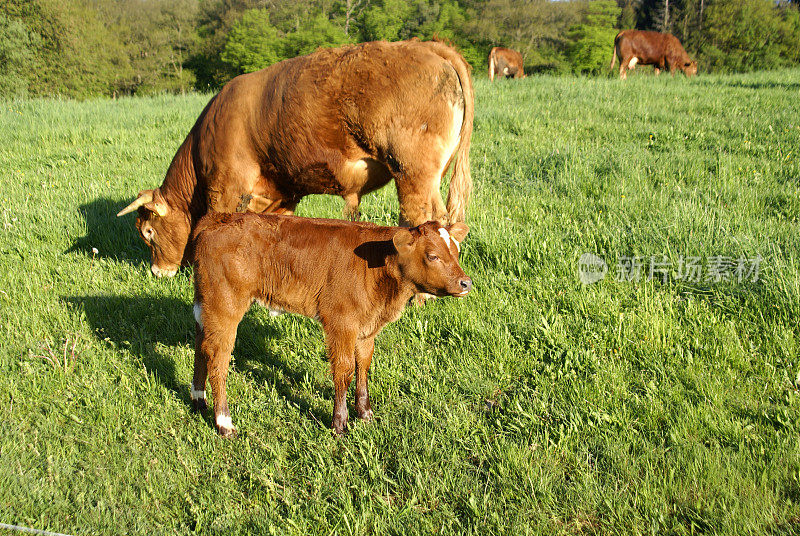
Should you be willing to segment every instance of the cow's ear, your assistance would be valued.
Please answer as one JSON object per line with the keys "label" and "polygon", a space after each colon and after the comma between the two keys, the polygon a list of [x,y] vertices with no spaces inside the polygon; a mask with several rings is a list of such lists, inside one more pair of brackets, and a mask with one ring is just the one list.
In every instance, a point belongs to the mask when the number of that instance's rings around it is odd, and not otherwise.
{"label": "cow's ear", "polygon": [[152,191],[152,201],[143,205],[145,209],[149,210],[154,213],[161,217],[165,217],[169,213],[169,208],[163,196],[158,188]]}
{"label": "cow's ear", "polygon": [[401,229],[394,235],[392,240],[395,247],[399,254],[404,255],[409,254],[413,248],[414,237],[407,229]]}
{"label": "cow's ear", "polygon": [[459,242],[462,242],[469,232],[469,228],[466,224],[461,222],[457,222],[449,226],[447,229],[449,233],[453,238]]}

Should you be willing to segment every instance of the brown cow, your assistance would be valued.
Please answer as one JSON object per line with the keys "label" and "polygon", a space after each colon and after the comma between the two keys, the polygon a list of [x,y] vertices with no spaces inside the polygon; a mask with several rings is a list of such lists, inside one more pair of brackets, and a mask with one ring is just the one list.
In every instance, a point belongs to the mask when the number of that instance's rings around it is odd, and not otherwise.
{"label": "brown cow", "polygon": [[252,303],[257,302],[275,311],[289,312],[319,319],[324,330],[335,390],[333,429],[339,435],[346,429],[348,418],[346,394],[354,372],[356,376],[355,408],[359,419],[371,420],[373,414],[368,394],[367,373],[372,360],[375,337],[387,323],[397,320],[414,293],[427,293],[439,296],[465,296],[473,284],[458,264],[460,244],[469,230],[463,222],[445,226],[435,222],[429,222],[414,228],[382,227],[371,224],[267,214],[210,214],[200,221],[195,232],[195,258],[194,262],[196,339],[192,400],[196,409],[205,409],[205,385],[208,377],[214,400],[215,423],[220,435],[228,436],[235,432],[227,405],[226,378],[239,322]]}
{"label": "brown cow", "polygon": [[494,81],[495,75],[510,78],[524,78],[523,57],[518,51],[512,49],[500,47],[493,47],[490,52],[488,57],[489,73],[489,80]]}
{"label": "brown cow", "polygon": [[[468,64],[458,52],[443,43],[413,40],[393,43],[376,42],[319,50],[313,54],[286,60],[258,72],[242,75],[229,82],[208,104],[176,154],[159,189],[143,191],[119,216],[138,209],[137,228],[152,252],[152,272],[157,276],[174,275],[181,264],[191,263],[190,232],[206,212],[270,212],[291,214],[302,197],[311,194],[335,194],[345,198],[347,215],[356,218],[361,197],[395,179],[400,205],[400,224],[413,226],[429,220],[448,218],[451,222],[463,221],[471,185],[468,156],[473,123],[473,91]],[[439,182],[454,161],[447,206],[442,201]]]}
{"label": "brown cow", "polygon": [[674,35],[651,31],[625,30],[618,33],[615,39],[614,48],[610,69],[613,69],[618,56],[620,60],[620,79],[627,79],[626,71],[635,68],[636,64],[649,65],[654,65],[655,74],[666,68],[674,75],[676,69],[683,71],[686,76],[694,76],[697,72],[697,63],[690,59],[678,39]]}

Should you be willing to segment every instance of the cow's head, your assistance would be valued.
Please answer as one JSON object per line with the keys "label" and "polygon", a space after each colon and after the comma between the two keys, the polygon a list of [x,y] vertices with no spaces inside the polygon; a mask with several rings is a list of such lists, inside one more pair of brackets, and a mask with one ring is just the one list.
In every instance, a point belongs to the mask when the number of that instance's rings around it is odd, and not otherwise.
{"label": "cow's head", "polygon": [[445,227],[437,222],[428,222],[415,228],[398,230],[392,239],[398,254],[398,264],[403,278],[414,284],[418,292],[431,294],[437,296],[464,296],[471,290],[472,282],[459,265],[460,243],[468,234],[468,227],[463,223],[456,223]]}
{"label": "cow's head", "polygon": [[682,64],[681,68],[687,77],[693,76],[697,74],[697,62],[688,60]]}
{"label": "cow's head", "polygon": [[136,226],[141,236],[152,252],[151,272],[158,277],[174,276],[181,265],[188,263],[188,245],[191,226],[189,215],[183,211],[172,208],[158,189],[141,191],[136,199],[116,215],[121,216],[138,209],[138,215]]}

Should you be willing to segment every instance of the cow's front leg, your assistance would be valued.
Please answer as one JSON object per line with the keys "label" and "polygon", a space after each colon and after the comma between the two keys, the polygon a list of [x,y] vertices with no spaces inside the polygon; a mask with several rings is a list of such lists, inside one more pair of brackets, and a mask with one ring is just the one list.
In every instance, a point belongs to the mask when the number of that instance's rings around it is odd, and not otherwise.
{"label": "cow's front leg", "polygon": [[370,367],[374,351],[374,338],[360,339],[356,345],[356,389],[355,406],[358,418],[368,422],[373,419],[373,412],[371,407],[368,389],[368,371]]}
{"label": "cow's front leg", "polygon": [[355,332],[344,329],[326,329],[326,339],[335,392],[332,426],[334,433],[340,435],[346,432],[349,415],[347,407],[347,392],[352,379],[355,368],[355,356],[356,336]]}

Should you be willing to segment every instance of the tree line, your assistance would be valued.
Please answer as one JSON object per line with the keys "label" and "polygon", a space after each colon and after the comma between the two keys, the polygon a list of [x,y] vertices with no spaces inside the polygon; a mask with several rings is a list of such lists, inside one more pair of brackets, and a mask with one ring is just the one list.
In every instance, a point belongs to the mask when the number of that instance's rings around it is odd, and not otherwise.
{"label": "tree line", "polygon": [[698,59],[701,71],[746,71],[800,64],[800,11],[796,0],[260,0],[0,0],[0,97],[60,95],[79,98],[102,95],[134,95],[216,89],[233,77],[323,47],[381,39],[442,38],[453,42],[475,69],[484,70],[489,48],[501,44],[522,51],[527,72],[608,74],[614,37],[620,29],[635,28],[671,32],[681,40],[690,55]]}

